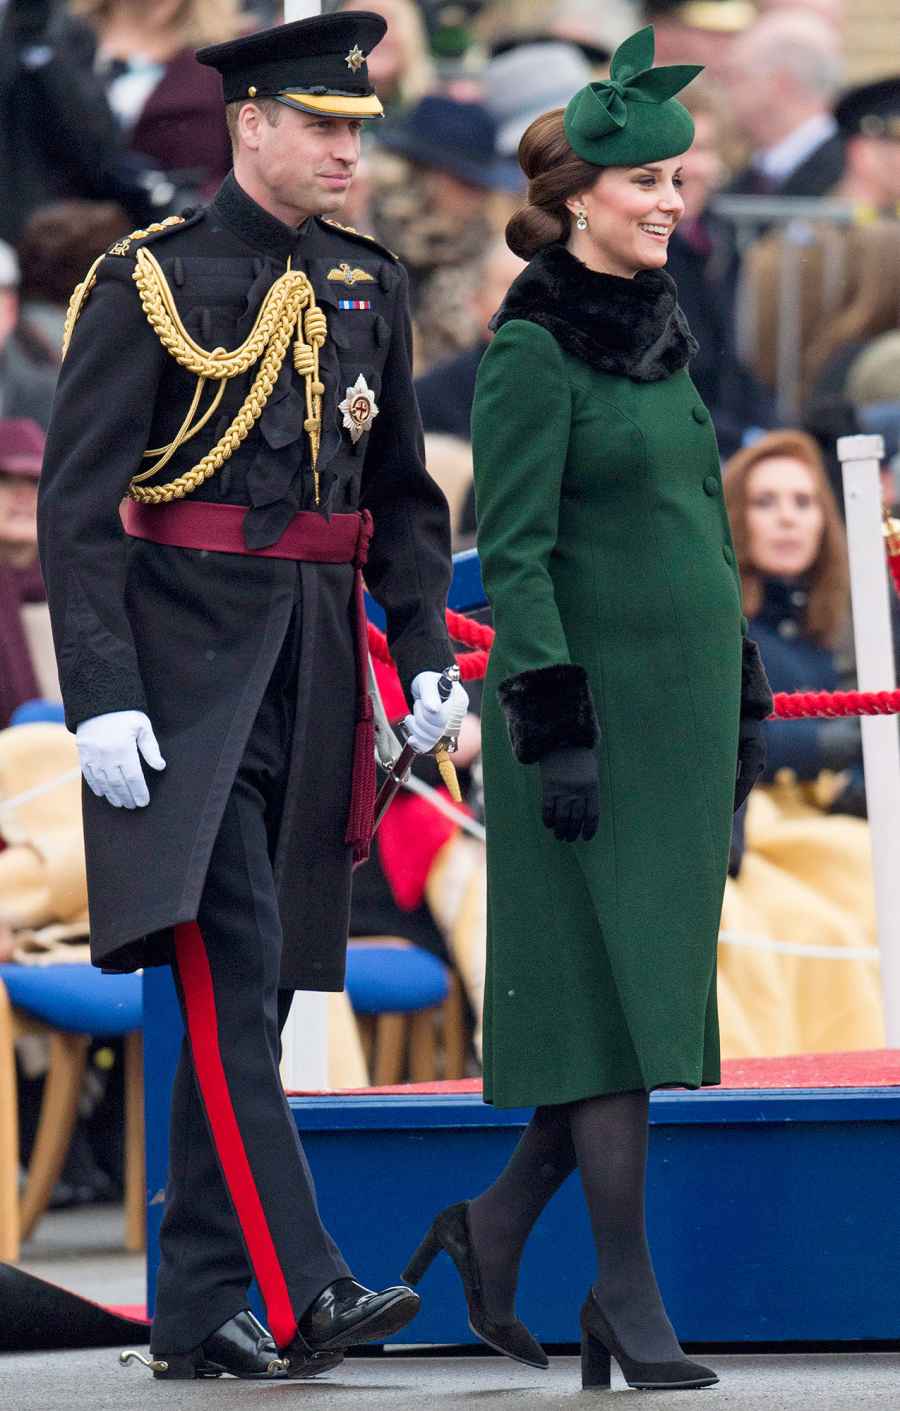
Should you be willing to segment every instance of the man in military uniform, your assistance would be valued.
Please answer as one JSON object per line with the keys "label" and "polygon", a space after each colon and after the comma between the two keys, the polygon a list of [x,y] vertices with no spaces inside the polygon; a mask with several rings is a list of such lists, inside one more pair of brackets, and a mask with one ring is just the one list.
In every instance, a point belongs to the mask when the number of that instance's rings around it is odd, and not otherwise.
{"label": "man in military uniform", "polygon": [[[335,1365],[347,1345],[387,1337],[414,1316],[419,1299],[402,1285],[375,1293],[356,1282],[323,1225],[278,1072],[279,1034],[294,989],[339,990],[343,984],[351,864],[366,853],[374,794],[371,707],[366,687],[361,572],[387,613],[389,639],[409,700],[414,744],[427,750],[452,728],[466,702],[460,687],[443,702],[437,675],[452,659],[443,616],[450,566],[447,504],[423,466],[421,433],[412,385],[405,271],[386,249],[328,220],[342,205],[358,159],[360,121],[380,114],[365,60],[386,29],[380,16],[363,12],[312,18],[201,51],[198,58],[220,70],[235,148],[234,169],[209,207],[116,243],[75,292],[41,486],[40,537],[68,724],[76,733],[82,763],[93,960],[109,970],[172,963],[187,1032],[173,1093],[171,1160],[151,1349],[155,1376],[305,1376]],[[265,1300],[271,1338],[245,1309],[251,1271]]]}

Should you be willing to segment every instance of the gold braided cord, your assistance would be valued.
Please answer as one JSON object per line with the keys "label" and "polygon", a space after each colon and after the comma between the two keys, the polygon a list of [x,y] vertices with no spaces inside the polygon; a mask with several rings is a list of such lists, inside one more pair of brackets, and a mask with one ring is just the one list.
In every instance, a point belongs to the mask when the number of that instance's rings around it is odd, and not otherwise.
{"label": "gold braided cord", "polygon": [[73,330],[85,302],[96,282],[97,272],[100,264],[105,256],[101,254],[92,264],[84,280],[75,287],[69,302],[64,324],[60,358],[61,363],[65,357],[70,343]]}
{"label": "gold braided cord", "polygon": [[149,250],[141,249],[137,254],[133,275],[146,317],[165,348],[183,367],[196,375],[216,380],[227,379],[243,374],[256,362],[271,341],[274,331],[287,316],[291,308],[290,323],[295,322],[298,311],[307,304],[312,296],[312,289],[306,276],[300,272],[288,271],[276,280],[267,293],[247,339],[232,351],[221,348],[206,350],[191,337],[179,316],[172,291],[158,262]]}
{"label": "gold braided cord", "polygon": [[[92,264],[84,280],[76,286],[70,299],[64,324],[60,361],[64,359],[67,352],[73,330],[85,302],[95,285],[97,270],[105,255],[100,255]],[[152,224],[146,228],[133,231],[126,237],[114,243],[106,253],[116,255],[127,253],[133,241],[161,231],[170,227],[184,223],[184,216],[171,216],[160,222]]]}
{"label": "gold braided cord", "polygon": [[[208,408],[193,425],[189,424],[199,402],[201,393],[206,384],[206,379],[200,378],[187,416],[176,438],[177,444],[176,449],[196,435],[207,423],[219,406],[227,386],[225,381],[221,382]],[[146,450],[143,454],[145,458],[164,455],[170,448],[169,446]],[[137,479],[142,480],[148,478],[162,467],[158,466],[151,471],[142,473]]]}
{"label": "gold braided cord", "polygon": [[[168,447],[158,449],[163,459],[152,468],[131,479],[129,495],[141,503],[160,504],[184,497],[212,476],[246,438],[270,398],[295,329],[294,365],[306,381],[307,418],[303,426],[310,438],[317,504],[319,500],[318,456],[321,431],[321,399],[325,389],[318,377],[318,353],[328,333],[324,312],[316,306],[313,288],[306,274],[288,269],[269,289],[247,339],[238,348],[206,350],[192,339],[183,325],[165,275],[149,249],[138,251],[133,275],[145,315],[165,348],[182,367],[198,376],[199,386],[179,433]],[[220,439],[200,461],[176,479],[160,486],[145,486],[140,483],[164,465],[174,453],[208,419],[220,399],[227,380],[244,372],[261,358],[260,366],[243,404]],[[214,404],[194,427],[190,426],[206,378],[221,382]]]}

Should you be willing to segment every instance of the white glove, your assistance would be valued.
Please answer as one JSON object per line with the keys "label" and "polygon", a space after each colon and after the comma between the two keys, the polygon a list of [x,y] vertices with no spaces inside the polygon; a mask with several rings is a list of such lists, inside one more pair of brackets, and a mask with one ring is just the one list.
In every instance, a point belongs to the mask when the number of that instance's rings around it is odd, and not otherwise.
{"label": "white glove", "polygon": [[467,693],[457,681],[453,683],[450,696],[443,702],[438,692],[439,672],[426,671],[418,674],[411,683],[411,691],[414,701],[413,712],[405,718],[408,742],[420,753],[430,752],[444,736],[457,734],[468,711],[469,701]]}
{"label": "white glove", "polygon": [[135,808],[145,806],[149,801],[149,792],[137,751],[154,771],[166,768],[150,722],[144,713],[137,711],[116,711],[93,717],[81,723],[76,730],[76,742],[79,752],[82,774],[94,794],[105,799],[115,807]]}

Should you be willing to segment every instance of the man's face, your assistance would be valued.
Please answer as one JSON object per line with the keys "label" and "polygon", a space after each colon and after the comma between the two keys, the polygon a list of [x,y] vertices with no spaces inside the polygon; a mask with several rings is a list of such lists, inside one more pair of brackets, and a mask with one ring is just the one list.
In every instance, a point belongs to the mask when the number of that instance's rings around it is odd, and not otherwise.
{"label": "man's face", "polygon": [[15,328],[18,312],[18,300],[17,289],[10,287],[0,287],[0,349],[2,349]]}
{"label": "man's face", "polygon": [[900,139],[876,138],[857,136],[850,139],[848,146],[848,162],[854,169],[869,191],[872,205],[892,215],[900,202]]}
{"label": "man's face", "polygon": [[240,113],[240,146],[237,161],[247,165],[269,199],[265,203],[267,208],[287,223],[298,224],[310,214],[330,215],[342,209],[359,159],[361,125],[360,121],[308,114],[282,104],[278,123],[273,126],[255,105],[249,104]]}
{"label": "man's face", "polygon": [[24,564],[30,562],[36,550],[37,481],[31,477],[8,473],[0,469],[0,561]]}

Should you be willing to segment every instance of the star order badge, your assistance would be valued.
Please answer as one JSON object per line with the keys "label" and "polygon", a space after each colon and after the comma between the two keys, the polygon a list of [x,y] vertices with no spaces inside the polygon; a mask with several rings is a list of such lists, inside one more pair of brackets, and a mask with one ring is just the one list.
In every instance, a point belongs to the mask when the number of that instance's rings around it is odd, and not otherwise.
{"label": "star order badge", "polygon": [[366,55],[356,43],[345,58],[346,65],[355,73],[361,68],[366,59]]}
{"label": "star order badge", "polygon": [[346,389],[346,397],[337,407],[343,414],[343,426],[349,430],[353,443],[358,442],[362,435],[371,428],[372,423],[379,410],[376,404],[373,391],[368,387],[364,375],[360,374],[353,385]]}

